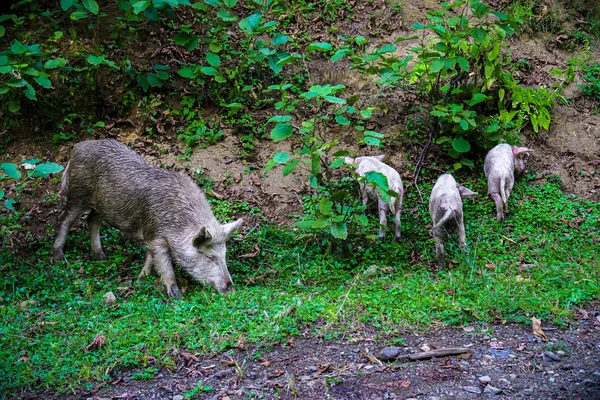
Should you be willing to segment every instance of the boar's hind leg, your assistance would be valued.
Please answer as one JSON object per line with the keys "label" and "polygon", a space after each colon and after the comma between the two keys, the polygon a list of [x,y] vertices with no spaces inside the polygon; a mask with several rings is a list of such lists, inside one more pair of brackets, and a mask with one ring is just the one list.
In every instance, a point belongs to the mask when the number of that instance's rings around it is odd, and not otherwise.
{"label": "boar's hind leg", "polygon": [[443,269],[445,265],[444,252],[443,240],[442,238],[438,236],[434,236],[435,242],[436,253],[438,264],[438,269]]}
{"label": "boar's hind leg", "polygon": [[62,220],[57,237],[54,243],[53,248],[53,256],[56,260],[60,260],[64,258],[64,248],[69,230],[75,221],[81,214],[84,210],[84,208],[80,206],[71,206],[67,203],[65,210],[62,215]]}
{"label": "boar's hind leg", "polygon": [[175,298],[181,298],[182,296],[181,292],[177,285],[167,245],[161,241],[160,243],[153,243],[147,247],[151,255],[152,261],[156,270],[160,276],[167,289],[168,295]]}
{"label": "boar's hind leg", "polygon": [[102,249],[101,244],[100,235],[101,217],[96,211],[92,210],[89,215],[88,220],[88,224],[90,232],[91,246],[93,252],[96,257],[100,260],[106,260],[106,256]]}
{"label": "boar's hind leg", "polygon": [[505,206],[503,201],[501,195],[497,193],[492,193],[494,194],[490,194],[490,196],[495,203],[496,207],[497,215],[497,221],[501,222],[504,218],[504,208]]}
{"label": "boar's hind leg", "polygon": [[457,224],[459,245],[462,251],[466,251],[466,235],[464,225],[464,221],[462,217],[457,221]]}

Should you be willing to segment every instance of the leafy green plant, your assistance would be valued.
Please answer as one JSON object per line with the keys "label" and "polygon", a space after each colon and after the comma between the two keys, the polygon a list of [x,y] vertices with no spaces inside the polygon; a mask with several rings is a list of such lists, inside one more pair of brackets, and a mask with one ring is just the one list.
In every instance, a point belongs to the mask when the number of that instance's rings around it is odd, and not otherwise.
{"label": "leafy green plant", "polygon": [[600,64],[596,63],[591,64],[583,68],[583,78],[584,83],[580,86],[585,96],[591,99],[596,101],[600,101]]}

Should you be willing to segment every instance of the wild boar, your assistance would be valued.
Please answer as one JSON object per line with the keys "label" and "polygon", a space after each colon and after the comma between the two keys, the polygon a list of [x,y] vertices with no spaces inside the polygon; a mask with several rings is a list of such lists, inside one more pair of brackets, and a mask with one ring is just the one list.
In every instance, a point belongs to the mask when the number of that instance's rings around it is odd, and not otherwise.
{"label": "wild boar", "polygon": [[385,229],[387,225],[386,215],[388,208],[394,215],[395,240],[401,240],[400,221],[403,193],[403,187],[401,178],[398,172],[386,164],[382,162],[384,155],[377,156],[366,156],[353,158],[345,157],[345,163],[351,165],[357,165],[356,170],[357,174],[362,177],[369,172],[378,172],[384,175],[387,179],[389,189],[396,193],[397,197],[390,196],[390,202],[386,203],[381,197],[375,188],[362,182],[360,183],[360,187],[362,198],[362,203],[366,206],[369,198],[376,199],[378,203],[379,217],[380,221],[379,238],[382,239],[385,237]]}
{"label": "wild boar", "polygon": [[88,222],[93,253],[102,261],[106,258],[101,246],[99,230],[102,222],[120,229],[125,234],[142,241],[148,250],[140,278],[150,274],[153,266],[166,286],[169,297],[181,298],[181,292],[176,283],[172,261],[176,262],[196,280],[211,284],[220,292],[224,292],[233,284],[226,263],[226,240],[242,225],[242,219],[226,224],[221,224],[216,220],[201,189],[187,176],[150,165],[139,155],[122,144],[112,139],[82,141],[74,146],[69,162],[64,172],[60,194],[68,197],[57,237],[53,246],[54,259],[64,259],[64,247],[70,227],[84,211],[89,210]]}
{"label": "wild boar", "polygon": [[445,264],[443,242],[447,234],[454,232],[458,233],[459,244],[463,252],[466,247],[466,238],[463,215],[463,206],[462,197],[470,197],[477,194],[457,183],[451,174],[443,174],[438,179],[431,192],[429,203],[429,211],[433,222],[433,226],[431,232],[435,240],[436,253],[438,262],[438,268],[443,268]]}
{"label": "wild boar", "polygon": [[508,212],[508,200],[514,184],[514,174],[515,170],[519,174],[525,170],[524,159],[533,150],[523,147],[511,146],[505,143],[496,146],[487,153],[485,160],[484,171],[488,181],[488,191],[489,197],[496,203],[497,219],[500,223]]}

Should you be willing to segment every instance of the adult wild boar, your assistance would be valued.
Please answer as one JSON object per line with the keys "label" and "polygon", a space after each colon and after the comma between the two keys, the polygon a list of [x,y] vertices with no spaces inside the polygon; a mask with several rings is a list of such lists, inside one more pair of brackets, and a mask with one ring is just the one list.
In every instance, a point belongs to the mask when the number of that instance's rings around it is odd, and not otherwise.
{"label": "adult wild boar", "polygon": [[384,175],[387,179],[389,189],[396,193],[397,197],[390,197],[390,202],[386,203],[381,197],[375,188],[362,182],[360,184],[360,188],[362,196],[362,203],[366,206],[369,198],[377,199],[378,203],[379,216],[380,220],[379,239],[385,238],[385,229],[387,225],[386,213],[388,208],[394,215],[395,240],[401,240],[400,221],[403,193],[403,186],[399,173],[391,167],[382,162],[384,155],[377,156],[366,156],[353,158],[345,157],[345,163],[351,165],[357,165],[356,172],[359,176],[364,177],[367,172],[378,172]]}
{"label": "adult wild boar", "polygon": [[463,251],[466,247],[466,237],[464,225],[462,197],[469,197],[477,194],[457,183],[451,174],[443,174],[438,179],[431,192],[429,203],[429,211],[433,222],[433,226],[431,232],[435,240],[436,253],[438,262],[438,268],[443,268],[445,264],[443,242],[448,233],[458,232],[459,245]]}
{"label": "adult wild boar", "polygon": [[68,196],[59,231],[53,247],[54,259],[64,259],[64,246],[69,229],[81,213],[90,209],[88,220],[92,251],[101,260],[106,258],[101,246],[99,230],[102,222],[118,228],[127,235],[141,240],[147,248],[147,256],[140,277],[149,275],[153,265],[166,287],[170,297],[181,298],[181,293],[176,283],[172,261],[176,262],[196,280],[211,284],[220,292],[225,292],[232,284],[226,261],[226,241],[241,225],[242,219],[226,224],[220,224],[215,218],[203,193],[191,179],[184,175],[152,166],[136,153],[117,141],[108,139],[79,142],[73,147],[70,160],[64,172],[60,194]]}
{"label": "adult wild boar", "polygon": [[514,174],[515,170],[519,174],[525,170],[524,157],[534,150],[523,147],[511,146],[505,143],[501,143],[490,150],[486,156],[484,167],[484,171],[488,181],[488,193],[490,198],[496,203],[497,219],[500,223],[508,212],[508,200],[514,184]]}

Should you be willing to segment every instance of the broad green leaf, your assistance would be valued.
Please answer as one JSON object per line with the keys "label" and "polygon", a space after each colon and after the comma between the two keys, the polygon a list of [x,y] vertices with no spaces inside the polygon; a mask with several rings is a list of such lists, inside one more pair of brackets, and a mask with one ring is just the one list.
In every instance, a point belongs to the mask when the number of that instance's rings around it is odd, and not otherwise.
{"label": "broad green leaf", "polygon": [[35,89],[27,82],[26,81],[25,86],[24,93],[27,98],[31,100],[35,101],[37,100],[36,95]]}
{"label": "broad green leaf", "polygon": [[13,113],[17,113],[20,109],[21,107],[19,103],[15,101],[11,101],[10,103],[9,101],[9,105],[8,107],[9,111]]}
{"label": "broad green leaf", "polygon": [[80,0],[82,1],[82,5],[93,14],[97,15],[99,11],[99,7],[96,1],[97,0]]}
{"label": "broad green leaf", "polygon": [[138,1],[132,4],[132,6],[133,10],[136,15],[145,10],[150,4],[150,0],[141,0],[143,1]]}
{"label": "broad green leaf", "polygon": [[341,48],[343,49],[338,49],[331,57],[331,61],[334,62],[340,61],[342,59],[348,54],[352,53],[352,50],[348,48]]}
{"label": "broad green leaf", "polygon": [[162,87],[163,83],[163,81],[155,74],[147,74],[146,77],[148,84],[152,87]]}
{"label": "broad green leaf", "polygon": [[332,96],[324,96],[323,98],[329,102],[339,104],[345,104],[346,102],[345,100],[338,97]]}
{"label": "broad green leaf", "polygon": [[12,71],[15,69],[10,65],[2,65],[4,66],[0,66],[0,72],[1,74],[5,74],[12,73]]}
{"label": "broad green leaf", "polygon": [[237,20],[238,17],[231,14],[229,10],[225,9],[221,9],[217,12],[217,16],[226,22],[232,22],[236,20]]}
{"label": "broad green leaf", "polygon": [[228,8],[232,8],[237,4],[238,0],[223,0],[223,2]]}
{"label": "broad green leaf", "polygon": [[365,177],[367,181],[382,189],[387,192],[389,189],[388,180],[386,176],[379,172],[371,171],[365,173]]}
{"label": "broad green leaf", "polygon": [[290,159],[290,154],[287,152],[279,152],[274,155],[273,160],[278,164],[283,164],[287,163]]}
{"label": "broad green leaf", "polygon": [[307,52],[308,51],[328,51],[332,49],[332,45],[330,43],[324,42],[315,42],[310,44],[306,47]]}
{"label": "broad green leaf", "polygon": [[357,223],[362,226],[366,226],[368,223],[368,219],[365,215],[355,214],[354,217]]}
{"label": "broad green leaf", "polygon": [[474,28],[471,32],[472,37],[479,43],[481,44],[482,43],[486,40],[487,36],[487,32],[485,30],[478,28]]}
{"label": "broad green leaf", "polygon": [[156,75],[160,80],[164,81],[169,79],[169,75],[168,72],[164,71],[158,71],[156,74]]}
{"label": "broad green leaf", "polygon": [[218,71],[215,68],[211,67],[205,66],[201,68],[201,72],[206,75],[210,75],[212,76],[216,75]]}
{"label": "broad green leaf", "polygon": [[77,21],[89,17],[89,15],[87,12],[83,11],[76,11],[70,14],[70,19],[74,21]]}
{"label": "broad green leaf", "polygon": [[455,59],[461,69],[466,72],[469,72],[470,68],[469,61],[462,57],[456,57]]}
{"label": "broad green leaf", "polygon": [[474,93],[472,100],[468,102],[469,106],[472,106],[482,102],[489,98],[489,97],[482,93],[476,93],[475,95]]}
{"label": "broad green leaf", "polygon": [[3,170],[7,177],[11,179],[18,179],[21,177],[21,173],[18,169],[17,165],[13,163],[4,163],[0,164],[0,170]]}
{"label": "broad green leaf", "polygon": [[384,138],[384,134],[374,131],[370,130],[366,130],[365,132],[364,130],[364,135],[367,136],[378,138]]}
{"label": "broad green leaf", "polygon": [[12,211],[15,211],[14,204],[15,204],[15,200],[11,199],[7,199],[4,204],[6,208]]}
{"label": "broad green leaf", "polygon": [[279,141],[285,139],[293,134],[293,128],[291,124],[283,123],[279,123],[271,130],[270,134],[271,138],[275,141]]}
{"label": "broad green leaf", "polygon": [[440,71],[446,65],[447,59],[445,58],[441,58],[433,61],[430,66],[430,71],[434,73],[436,73]]}
{"label": "broad green leaf", "polygon": [[339,115],[335,117],[336,122],[340,125],[348,125],[350,124],[350,120],[349,120],[343,116]]}
{"label": "broad green leaf", "polygon": [[292,40],[288,35],[286,35],[278,33],[275,36],[272,40],[273,47],[274,46],[279,46],[288,42]]}
{"label": "broad green leaf", "polygon": [[287,176],[293,172],[297,167],[299,165],[300,159],[293,159],[293,160],[289,162],[283,170],[282,172],[283,176]]}
{"label": "broad green leaf", "polygon": [[12,45],[11,44],[10,50],[13,54],[18,55],[23,54],[28,51],[28,47],[23,45],[17,40],[15,40]]}
{"label": "broad green leaf", "polygon": [[47,162],[42,164],[37,165],[35,169],[31,175],[33,177],[46,177],[52,174],[60,172],[64,170],[64,167],[58,164],[51,162]]}
{"label": "broad green leaf", "polygon": [[21,70],[21,73],[31,76],[33,76],[35,77],[39,75],[39,71],[32,67],[28,67],[26,68]]}
{"label": "broad green leaf", "polygon": [[331,225],[330,231],[333,237],[344,240],[347,239],[348,234],[347,230],[347,226],[345,222],[336,222]]}
{"label": "broad green leaf", "polygon": [[13,77],[9,81],[5,82],[6,85],[10,87],[23,87],[27,85],[27,82],[23,79],[17,79]]}
{"label": "broad green leaf", "polygon": [[6,31],[4,27],[1,24],[0,27],[0,37],[3,37],[4,36]]}
{"label": "broad green leaf", "polygon": [[285,116],[274,116],[270,118],[267,122],[274,122],[281,123],[290,121],[292,118],[291,116],[287,115]]}
{"label": "broad green leaf", "polygon": [[269,171],[278,164],[272,159],[269,159],[265,165],[265,166],[263,170],[263,174],[265,174]]}
{"label": "broad green leaf", "polygon": [[96,66],[104,62],[105,58],[103,55],[97,56],[92,55],[90,54],[87,58],[87,62],[95,66]]}
{"label": "broad green leaf", "polygon": [[66,65],[66,59],[62,58],[58,58],[46,61],[46,63],[44,65],[44,69],[52,69],[56,68],[60,66],[61,67]]}
{"label": "broad green leaf", "polygon": [[243,32],[247,34],[252,34],[258,27],[260,23],[261,18],[261,14],[253,14],[241,20],[238,24],[238,25]]}
{"label": "broad green leaf", "polygon": [[282,66],[293,62],[301,58],[301,57],[299,54],[295,53],[281,59],[276,63],[278,66]]}
{"label": "broad green leaf", "polygon": [[153,67],[154,70],[159,71],[167,71],[171,68],[167,65],[161,64],[154,64]]}
{"label": "broad green leaf", "polygon": [[4,198],[5,194],[6,193],[2,190],[0,190],[0,200]]}
{"label": "broad green leaf", "polygon": [[466,140],[462,138],[458,137],[460,138],[456,138],[452,141],[452,145],[453,149],[459,153],[465,153],[470,151],[470,143]]}
{"label": "broad green leaf", "polygon": [[337,202],[339,202],[345,199],[348,195],[348,191],[344,190],[341,190],[337,191],[331,195],[331,200]]}
{"label": "broad green leaf", "polygon": [[187,67],[180,69],[178,72],[179,75],[183,77],[192,79],[196,76],[193,69],[188,67]]}
{"label": "broad green leaf", "polygon": [[332,162],[330,166],[332,169],[336,169],[343,165],[344,163],[344,159],[342,158],[338,158]]}
{"label": "broad green leaf", "polygon": [[331,215],[332,212],[333,202],[327,198],[322,198],[319,203],[319,209],[322,215]]}
{"label": "broad green leaf", "polygon": [[220,66],[221,65],[221,61],[220,57],[216,54],[210,52],[206,54],[206,59],[208,63],[212,66],[216,68]]}
{"label": "broad green leaf", "polygon": [[210,51],[214,52],[212,53],[217,53],[221,51],[222,50],[222,46],[220,44],[216,42],[212,42],[209,46]]}
{"label": "broad green leaf", "polygon": [[360,110],[360,115],[364,118],[369,119],[367,118],[371,118],[372,114],[372,110],[370,109],[366,109],[364,110]]}
{"label": "broad green leaf", "polygon": [[41,75],[34,78],[34,80],[41,86],[47,89],[49,89],[52,87],[51,82],[47,77],[48,76]]}
{"label": "broad green leaf", "polygon": [[459,122],[459,126],[465,131],[467,131],[469,128],[468,122],[465,120],[460,120]]}
{"label": "broad green leaf", "polygon": [[63,11],[67,11],[74,3],[75,5],[76,0],[61,0],[60,3],[61,7]]}

